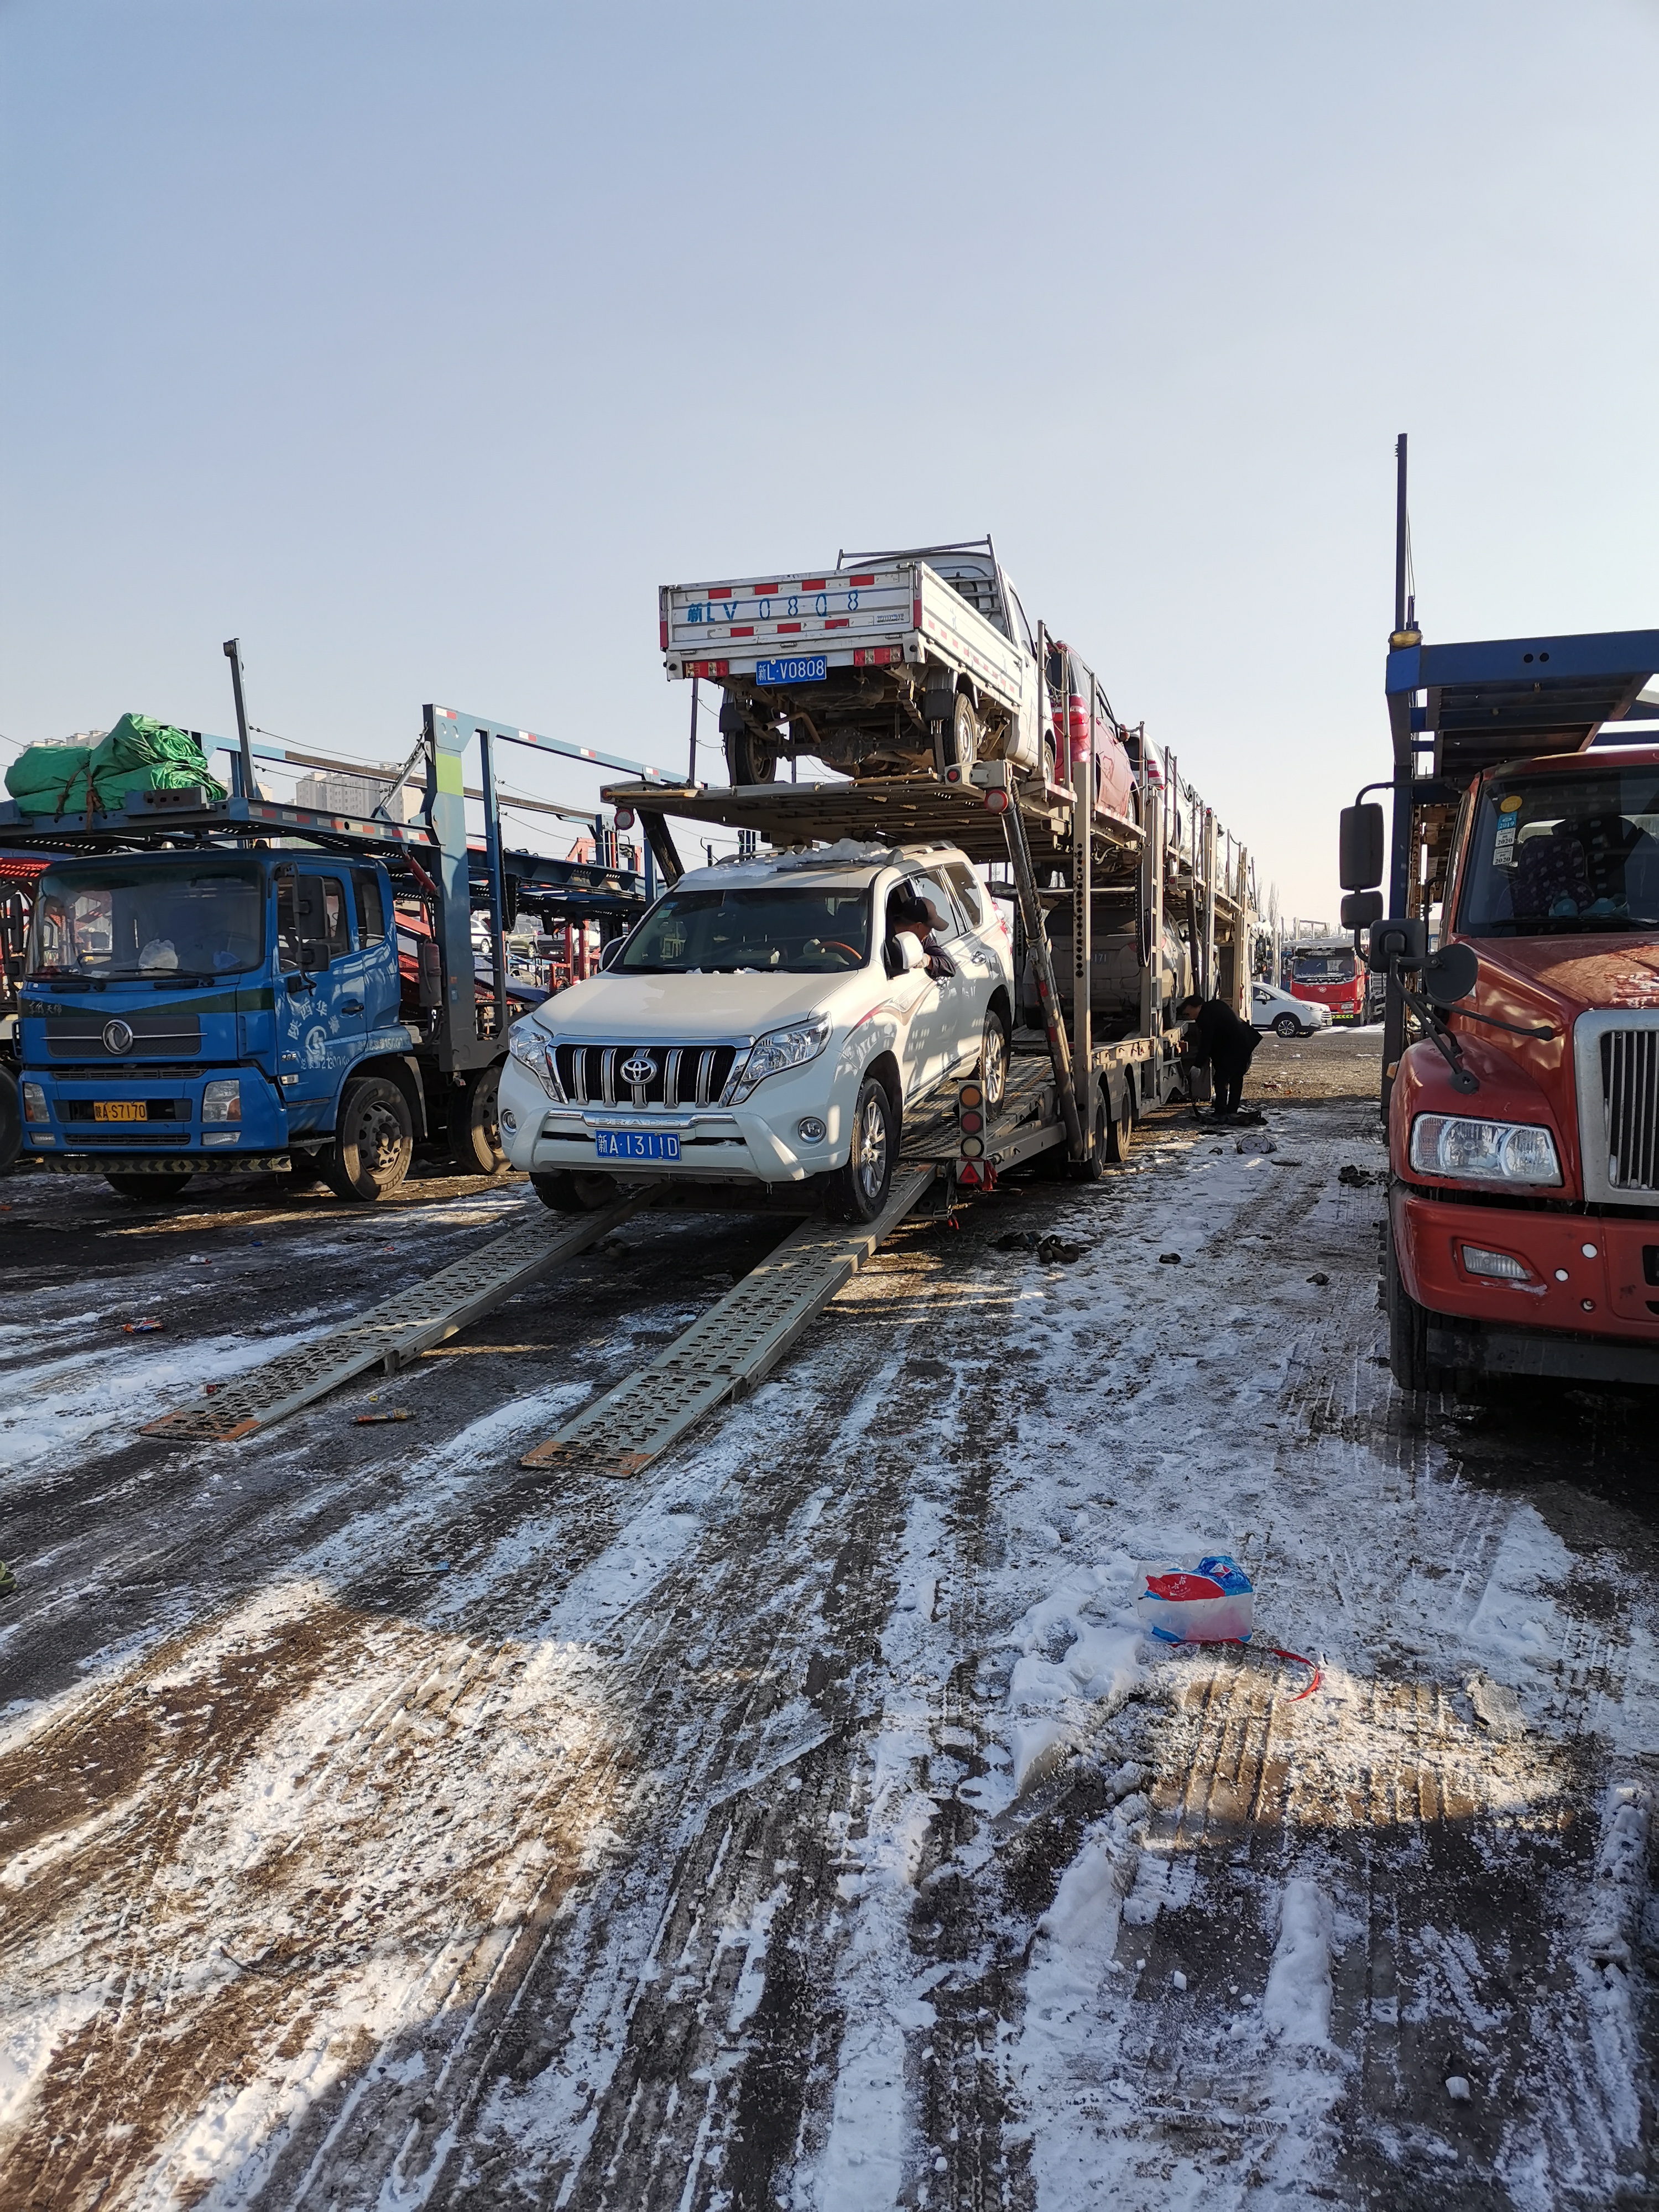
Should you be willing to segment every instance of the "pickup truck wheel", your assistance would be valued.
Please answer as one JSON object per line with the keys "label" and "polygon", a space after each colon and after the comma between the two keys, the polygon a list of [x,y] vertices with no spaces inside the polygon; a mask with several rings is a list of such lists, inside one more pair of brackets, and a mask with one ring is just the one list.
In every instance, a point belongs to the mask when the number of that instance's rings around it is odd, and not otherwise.
{"label": "pickup truck wheel", "polygon": [[938,724],[939,734],[936,747],[936,766],[941,777],[954,765],[964,778],[979,757],[980,726],[970,699],[965,693],[957,692],[951,702],[951,714]]}
{"label": "pickup truck wheel", "polygon": [[775,779],[779,755],[776,743],[746,727],[727,733],[725,747],[730,782],[733,787],[770,783]]}
{"label": "pickup truck wheel", "polygon": [[336,1194],[349,1202],[374,1203],[393,1193],[406,1177],[413,1156],[413,1122],[407,1100],[395,1082],[370,1076],[349,1085],[342,1102],[334,1143],[323,1167],[324,1176]]}
{"label": "pickup truck wheel", "polygon": [[977,1077],[983,1093],[985,1109],[989,1114],[1000,1111],[1005,1101],[1009,1060],[1008,1036],[1000,1018],[994,1011],[986,1016]]}
{"label": "pickup truck wheel", "polygon": [[18,1091],[15,1079],[8,1070],[0,1069],[0,1176],[10,1171],[21,1149],[22,1128]]}
{"label": "pickup truck wheel", "polygon": [[1273,1024],[1275,1032],[1282,1040],[1308,1034],[1295,1017],[1288,1013],[1283,1013],[1275,1018]]}
{"label": "pickup truck wheel", "polygon": [[563,1170],[532,1174],[530,1180],[538,1196],[549,1209],[565,1214],[579,1214],[596,1211],[611,1202],[617,1195],[616,1180],[609,1175]]}
{"label": "pickup truck wheel", "polygon": [[453,1093],[450,1121],[450,1149],[459,1173],[495,1176],[507,1165],[506,1155],[500,1139],[498,1119],[498,1096],[500,1066],[476,1071],[468,1078],[465,1089]]}
{"label": "pickup truck wheel", "polygon": [[865,1224],[876,1218],[887,1203],[894,1168],[896,1151],[896,1116],[885,1086],[867,1077],[860,1087],[853,1120],[852,1148],[848,1164],[828,1178],[827,1209],[834,1218]]}
{"label": "pickup truck wheel", "polygon": [[1395,1380],[1401,1390],[1413,1395],[1443,1389],[1444,1378],[1439,1369],[1430,1364],[1427,1352],[1428,1311],[1410,1297],[1401,1276],[1391,1220],[1385,1228],[1383,1246],[1384,1304],[1389,1326],[1389,1364]]}
{"label": "pickup truck wheel", "polygon": [[181,1198],[192,1179],[191,1174],[136,1175],[109,1173],[105,1179],[118,1194],[137,1203],[157,1205],[171,1203]]}

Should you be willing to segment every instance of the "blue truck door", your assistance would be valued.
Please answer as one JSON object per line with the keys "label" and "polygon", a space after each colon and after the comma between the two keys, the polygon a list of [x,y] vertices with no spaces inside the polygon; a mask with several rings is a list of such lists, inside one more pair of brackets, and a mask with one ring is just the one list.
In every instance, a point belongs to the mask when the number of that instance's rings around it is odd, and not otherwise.
{"label": "blue truck door", "polygon": [[352,944],[349,885],[344,870],[310,862],[306,872],[283,866],[276,876],[278,988],[276,994],[279,1083],[288,1110],[290,1134],[331,1131],[338,1095],[351,1064],[363,1054],[367,1040],[364,965],[372,956]]}
{"label": "blue truck door", "polygon": [[397,947],[389,933],[389,918],[392,913],[389,883],[378,866],[360,864],[353,868],[357,944],[364,957],[365,1016],[368,1035],[400,1024],[401,981]]}

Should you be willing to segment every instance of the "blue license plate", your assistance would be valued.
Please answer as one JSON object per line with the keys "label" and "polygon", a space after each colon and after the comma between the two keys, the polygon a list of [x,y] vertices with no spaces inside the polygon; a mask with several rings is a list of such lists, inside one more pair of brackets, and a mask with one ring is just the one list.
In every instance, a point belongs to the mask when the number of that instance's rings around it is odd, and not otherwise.
{"label": "blue license plate", "polygon": [[782,659],[758,660],[756,671],[756,681],[761,685],[784,685],[826,680],[827,663],[823,653]]}
{"label": "blue license plate", "polygon": [[678,1161],[680,1155],[680,1139],[676,1133],[599,1129],[595,1135],[597,1158],[602,1159]]}

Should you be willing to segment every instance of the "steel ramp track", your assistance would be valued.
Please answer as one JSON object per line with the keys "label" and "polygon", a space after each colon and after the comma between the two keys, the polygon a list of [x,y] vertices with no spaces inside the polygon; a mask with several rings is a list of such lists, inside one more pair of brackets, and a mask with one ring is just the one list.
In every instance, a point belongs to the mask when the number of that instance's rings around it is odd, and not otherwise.
{"label": "steel ramp track", "polygon": [[931,1164],[902,1167],[893,1179],[889,1204],[874,1223],[848,1228],[807,1221],[651,1363],[586,1408],[556,1434],[523,1456],[521,1468],[614,1476],[635,1476],[724,1401],[757,1386],[816,1316],[917,1203],[936,1173]]}
{"label": "steel ramp track", "polygon": [[181,1408],[145,1425],[142,1432],[179,1441],[232,1442],[271,1425],[376,1365],[392,1372],[481,1317],[553,1268],[597,1243],[657,1193],[658,1185],[651,1183],[605,1208],[556,1229],[541,1218],[488,1243],[420,1284],[369,1310],[362,1318],[250,1371],[216,1393],[212,1403]]}

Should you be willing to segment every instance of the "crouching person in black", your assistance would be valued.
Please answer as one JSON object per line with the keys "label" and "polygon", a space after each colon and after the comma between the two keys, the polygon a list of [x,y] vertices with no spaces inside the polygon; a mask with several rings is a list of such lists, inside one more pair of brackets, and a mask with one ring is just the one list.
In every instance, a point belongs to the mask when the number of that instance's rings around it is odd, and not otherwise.
{"label": "crouching person in black", "polygon": [[1208,1064],[1212,1073],[1215,1115],[1229,1115],[1239,1108],[1243,1085],[1259,1041],[1256,1031],[1219,1000],[1204,1000],[1194,994],[1181,1002],[1177,1012],[1189,1025],[1189,1041],[1195,1062]]}

